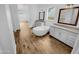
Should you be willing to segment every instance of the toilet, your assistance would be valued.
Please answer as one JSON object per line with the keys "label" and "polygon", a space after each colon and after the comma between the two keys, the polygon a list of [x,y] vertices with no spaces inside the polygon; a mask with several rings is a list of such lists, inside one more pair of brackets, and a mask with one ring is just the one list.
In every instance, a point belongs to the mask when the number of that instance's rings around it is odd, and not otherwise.
{"label": "toilet", "polygon": [[35,34],[37,36],[43,36],[48,33],[49,29],[49,26],[38,26],[32,29],[33,34]]}

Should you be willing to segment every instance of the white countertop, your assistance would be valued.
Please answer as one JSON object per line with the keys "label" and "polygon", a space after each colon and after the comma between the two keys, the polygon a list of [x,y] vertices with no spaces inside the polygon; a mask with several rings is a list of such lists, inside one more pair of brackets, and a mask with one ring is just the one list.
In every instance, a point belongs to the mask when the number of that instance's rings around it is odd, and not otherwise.
{"label": "white countertop", "polygon": [[71,27],[58,24],[55,24],[51,25],[51,26],[59,28],[66,30],[73,32],[77,34],[79,33],[79,28]]}

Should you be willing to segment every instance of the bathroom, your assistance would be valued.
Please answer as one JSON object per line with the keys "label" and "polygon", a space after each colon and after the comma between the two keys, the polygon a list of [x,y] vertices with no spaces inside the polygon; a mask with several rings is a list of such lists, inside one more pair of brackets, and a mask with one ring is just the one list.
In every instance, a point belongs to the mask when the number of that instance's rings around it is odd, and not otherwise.
{"label": "bathroom", "polygon": [[[30,38],[31,36],[28,35],[32,35],[33,37],[32,37],[35,41],[39,39],[43,39],[43,38],[48,40],[46,40],[40,43],[39,43],[40,40],[38,41],[39,44],[38,45],[39,45],[39,47],[36,46],[36,49],[39,50],[39,51],[36,52],[36,51],[35,52],[33,50],[35,50],[35,48],[32,46],[27,45],[26,42],[24,44],[22,42],[23,46],[22,47],[26,48],[22,50],[27,52],[23,52],[23,53],[53,53],[53,54],[55,53],[55,54],[65,54],[65,53],[70,54],[70,53],[75,53],[71,51],[72,51],[76,40],[75,39],[77,39],[77,36],[78,36],[78,28],[79,28],[79,25],[78,24],[79,24],[79,22],[77,21],[77,24],[75,25],[74,24],[63,24],[63,23],[61,23],[61,21],[63,22],[61,19],[60,22],[58,22],[59,19],[58,18],[59,18],[59,14],[60,12],[59,11],[60,11],[60,9],[65,9],[66,8],[67,9],[68,8],[72,9],[73,7],[79,7],[79,5],[78,4],[32,4],[30,5],[30,4],[20,4],[20,5],[17,5],[19,11],[18,11],[19,19],[21,24],[20,25],[23,28],[22,30],[24,29],[23,27],[26,27],[27,29],[24,30],[27,30],[27,32],[26,33],[29,33],[30,32],[31,34],[26,34],[24,35],[25,37],[24,38],[26,38],[26,35],[28,36],[29,39],[33,40]],[[51,39],[48,38],[52,38],[52,41],[53,39],[57,40],[57,41],[54,41],[52,43],[54,42],[55,43],[56,42],[57,45],[54,44],[50,44]],[[55,45],[56,48],[51,48],[51,46],[50,45],[52,45],[52,46]],[[33,50],[31,50],[28,52],[28,49],[33,49]],[[66,19],[70,16],[66,17],[66,15],[65,15]],[[58,46],[58,43],[62,46]],[[63,47],[64,44],[67,45],[68,45]],[[23,32],[22,35],[24,34],[25,31]],[[34,41],[32,41],[32,44],[34,43]],[[36,42],[34,46],[37,45]],[[74,20],[77,16],[74,17]],[[47,44],[47,47],[45,47],[46,44]],[[23,25],[27,25],[27,27]],[[58,50],[60,50],[61,52],[59,52]],[[31,28],[31,30],[29,29],[28,28]],[[70,34],[67,36],[67,34]],[[42,44],[45,44],[44,46]],[[52,49],[55,49],[55,50],[52,50]],[[26,22],[27,24],[24,23]],[[77,10],[75,10],[77,12]],[[70,20],[71,18],[69,18]],[[57,41],[59,42],[57,43]],[[40,50],[38,48],[40,48]],[[58,49],[57,51],[56,49]],[[45,50],[45,52],[43,50]],[[67,20],[65,21],[66,22]],[[25,40],[23,41],[24,42]],[[30,47],[33,47],[33,48]],[[62,17],[63,18],[63,16]],[[72,23],[74,23],[72,22]],[[63,36],[63,35],[65,35]],[[50,36],[52,36],[50,37]],[[67,37],[69,37],[67,38]],[[61,44],[61,43],[63,43]],[[57,48],[57,47],[59,47]],[[60,47],[62,47],[60,48]],[[64,49],[64,48],[66,48]],[[69,12],[68,12],[69,13]],[[78,13],[77,13],[78,14]],[[68,14],[67,15],[68,15]],[[68,22],[69,23],[69,22]],[[28,28],[27,28],[28,27]],[[42,45],[42,46],[41,46]],[[44,48],[43,47],[44,47]],[[58,49],[59,48],[59,49]],[[42,49],[42,50],[41,50]],[[27,50],[27,51],[26,50]],[[43,52],[42,52],[43,51]],[[53,51],[53,52],[52,52]]]}
{"label": "bathroom", "polygon": [[[0,45],[0,50],[1,52],[0,53],[4,53],[5,54],[9,53],[10,55],[10,53],[14,54],[12,53],[23,54],[78,54],[79,52],[79,46],[78,48],[79,40],[78,38],[79,34],[79,20],[78,22],[79,18],[79,4],[4,4],[6,5],[2,4],[0,6],[0,29],[1,27],[0,32],[1,38],[0,43],[1,47]],[[4,26],[3,24],[4,22]]]}

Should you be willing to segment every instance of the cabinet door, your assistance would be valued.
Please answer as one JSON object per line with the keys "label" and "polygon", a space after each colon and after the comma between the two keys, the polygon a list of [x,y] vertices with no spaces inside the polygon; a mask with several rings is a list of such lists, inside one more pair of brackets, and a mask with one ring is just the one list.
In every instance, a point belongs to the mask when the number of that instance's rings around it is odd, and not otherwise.
{"label": "cabinet door", "polygon": [[54,34],[55,38],[59,39],[60,41],[61,35],[61,29],[57,28],[56,27],[54,32],[55,36]]}
{"label": "cabinet door", "polygon": [[66,43],[67,33],[68,32],[62,29],[61,30],[61,36],[60,40],[65,43]]}
{"label": "cabinet door", "polygon": [[51,26],[50,29],[50,34],[51,36],[55,36],[54,31],[55,33],[55,28]]}
{"label": "cabinet door", "polygon": [[73,54],[79,54],[79,33],[78,36],[76,40],[75,44],[72,51]]}
{"label": "cabinet door", "polygon": [[61,39],[63,42],[72,47],[73,47],[77,37],[77,34],[74,33],[66,30],[62,30],[62,32],[61,37],[62,35]]}
{"label": "cabinet door", "polygon": [[66,43],[72,47],[73,47],[75,42],[77,38],[77,35],[79,35],[72,32],[68,32],[67,37]]}

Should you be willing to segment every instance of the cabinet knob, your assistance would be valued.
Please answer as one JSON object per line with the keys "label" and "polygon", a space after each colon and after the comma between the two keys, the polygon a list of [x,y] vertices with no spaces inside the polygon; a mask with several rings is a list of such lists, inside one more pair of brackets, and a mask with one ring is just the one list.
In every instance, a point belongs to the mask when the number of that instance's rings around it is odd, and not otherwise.
{"label": "cabinet knob", "polygon": [[58,34],[61,35],[61,33]]}

